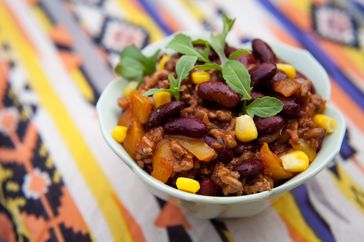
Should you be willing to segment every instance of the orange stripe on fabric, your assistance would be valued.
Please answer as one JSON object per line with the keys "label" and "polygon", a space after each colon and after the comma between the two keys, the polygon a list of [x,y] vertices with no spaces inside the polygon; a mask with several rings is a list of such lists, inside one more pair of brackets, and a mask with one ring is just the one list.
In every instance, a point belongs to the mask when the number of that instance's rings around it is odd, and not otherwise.
{"label": "orange stripe on fabric", "polygon": [[292,239],[293,242],[310,242],[306,240],[296,231],[296,230],[286,219],[282,218],[283,222],[284,222],[289,234],[291,239]]}
{"label": "orange stripe on fabric", "polygon": [[281,1],[277,1],[278,7],[283,11],[285,15],[291,19],[297,26],[301,28],[305,31],[310,31],[311,29],[311,19],[310,15],[306,12],[300,11],[291,1],[283,0],[279,0]]}
{"label": "orange stripe on fabric", "polygon": [[347,117],[363,132],[364,132],[364,113],[358,105],[338,86],[335,82],[331,81],[332,95],[331,97],[335,104],[345,115]]}
{"label": "orange stripe on fabric", "polygon": [[[0,100],[4,99],[3,98],[4,93],[5,95],[5,90],[7,86],[7,82],[8,74],[9,69],[7,63],[0,57]],[[3,104],[1,101],[0,103],[0,108],[4,107],[3,106]]]}
{"label": "orange stripe on fabric", "polygon": [[[357,63],[351,57],[350,59],[350,52],[346,51],[343,46],[329,41],[322,38],[317,35],[315,39],[324,50],[326,54],[330,56],[333,61],[350,74],[358,81],[360,80],[364,80],[364,70],[362,66],[363,62]],[[288,1],[282,1],[282,3],[280,2],[279,7],[286,15],[302,29],[310,34],[311,28],[311,23],[309,14],[309,10],[305,11]]]}
{"label": "orange stripe on fabric", "polygon": [[356,155],[355,155],[350,158],[354,163],[354,164],[358,169],[360,172],[364,174],[364,166],[358,159]]}
{"label": "orange stripe on fabric", "polygon": [[123,214],[126,224],[131,235],[132,240],[135,242],[145,242],[146,240],[143,232],[140,225],[139,224],[125,207],[119,200],[116,194],[115,193],[111,193],[111,195],[114,200],[117,204],[119,208],[121,213]]}
{"label": "orange stripe on fabric", "polygon": [[164,8],[159,6],[157,9],[158,9],[158,13],[160,13],[160,17],[161,17],[164,23],[165,23],[175,32],[182,30],[182,28],[181,26],[169,12]]}
{"label": "orange stripe on fabric", "polygon": [[300,47],[299,43],[285,32],[285,31],[282,30],[281,27],[277,26],[276,23],[272,23],[268,22],[267,24],[269,27],[269,28],[279,40],[291,46],[296,47]]}
{"label": "orange stripe on fabric", "polygon": [[321,46],[323,47],[333,60],[334,61],[338,63],[338,65],[350,74],[358,81],[364,82],[364,69],[362,66],[358,66],[349,56],[347,52],[343,49],[343,47],[338,44],[334,43],[333,42],[321,39],[320,42],[319,40]]}
{"label": "orange stripe on fabric", "polygon": [[173,204],[172,202],[168,201],[160,212],[158,216],[155,221],[156,226],[161,228],[165,228],[169,226],[182,225],[186,229],[184,230],[189,230],[191,226],[190,225],[182,212],[180,208]]}
{"label": "orange stripe on fabric", "polygon": [[[27,43],[28,44],[34,49],[35,49],[34,45],[33,45],[28,36],[19,22],[17,18],[10,7],[6,4],[3,4],[3,6],[11,17],[14,23],[14,26],[10,26],[13,28],[17,28],[21,36]],[[2,2],[1,0],[0,3]]]}

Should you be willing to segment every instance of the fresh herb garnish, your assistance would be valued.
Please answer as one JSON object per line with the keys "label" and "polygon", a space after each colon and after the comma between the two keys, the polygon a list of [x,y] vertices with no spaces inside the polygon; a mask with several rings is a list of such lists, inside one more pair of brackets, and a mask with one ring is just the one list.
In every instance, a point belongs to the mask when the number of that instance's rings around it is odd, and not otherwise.
{"label": "fresh herb garnish", "polygon": [[222,68],[221,66],[215,63],[206,63],[202,65],[197,65],[194,67],[198,70],[221,70]]}
{"label": "fresh herb garnish", "polygon": [[[177,34],[171,41],[168,45],[167,48],[169,48],[186,55],[193,56],[197,57],[199,61],[208,62],[210,62],[209,57],[208,59],[209,52],[198,49],[193,46],[193,44],[192,39],[188,36],[184,34]],[[203,41],[203,43],[208,43],[207,41]]]}
{"label": "fresh herb garnish", "polygon": [[227,59],[224,52],[227,34],[229,33],[235,22],[235,19],[227,18],[229,17],[225,16],[223,18],[223,32],[217,35],[211,34],[211,45],[219,57],[222,64],[224,64],[227,60]]}
{"label": "fresh herb garnish", "polygon": [[243,100],[249,100],[252,98],[251,97],[250,93],[252,88],[251,86],[251,82],[249,73],[245,66],[239,62],[234,60],[227,60],[225,64],[222,67],[222,73],[223,77],[228,85],[236,92],[241,95],[241,96]]}
{"label": "fresh herb garnish", "polygon": [[259,116],[257,117],[265,118],[273,116],[277,114],[282,111],[283,107],[283,102],[276,98],[274,97],[266,96],[264,97],[255,99],[255,100],[245,107],[245,109],[249,116],[254,117],[254,115]]}
{"label": "fresh herb garnish", "polygon": [[183,80],[185,78],[189,75],[189,72],[193,69],[195,64],[197,60],[197,56],[193,56],[185,55],[180,58],[176,64],[176,71],[177,77],[174,77],[173,74],[169,74],[168,77],[170,85],[170,89],[150,89],[143,94],[143,95],[148,96],[158,92],[165,91],[169,92],[174,96],[176,100],[179,100],[180,96],[180,87]]}
{"label": "fresh herb garnish", "polygon": [[133,45],[127,47],[123,49],[123,50],[120,54],[120,60],[119,64],[115,67],[114,71],[120,75],[124,78],[129,81],[134,81],[134,80],[138,81],[138,85],[142,82],[144,77],[152,74],[155,72],[157,60],[160,50],[158,50],[151,56],[146,56],[142,53],[140,49]]}
{"label": "fresh herb garnish", "polygon": [[250,54],[250,51],[246,49],[239,49],[230,54],[229,58],[230,60],[234,60],[238,58],[238,57],[242,55],[246,55]]}

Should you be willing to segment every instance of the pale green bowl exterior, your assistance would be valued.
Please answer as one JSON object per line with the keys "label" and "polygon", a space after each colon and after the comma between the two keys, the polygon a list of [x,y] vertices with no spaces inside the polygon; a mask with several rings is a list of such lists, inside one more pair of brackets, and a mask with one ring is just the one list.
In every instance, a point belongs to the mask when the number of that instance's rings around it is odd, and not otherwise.
{"label": "pale green bowl exterior", "polygon": [[[320,64],[313,58],[311,54],[304,50],[288,46],[281,43],[269,42],[277,55],[285,61],[292,64],[295,68],[305,74],[313,83],[318,93],[324,98],[328,100],[327,107],[325,113],[336,120],[337,126],[335,132],[325,138],[321,149],[316,158],[310,165],[308,169],[281,185],[271,190],[255,194],[249,195],[229,197],[215,197],[198,195],[180,191],[165,184],[155,179],[144,171],[137,165],[120,144],[113,140],[111,133],[112,129],[116,125],[118,116],[121,112],[117,104],[117,100],[121,93],[127,82],[123,80],[112,80],[103,92],[97,103],[97,111],[100,125],[103,136],[107,143],[111,148],[132,171],[140,178],[153,194],[165,200],[171,201],[190,211],[193,214],[201,218],[232,217],[246,217],[255,215],[262,211],[270,205],[272,200],[283,193],[292,189],[302,184],[322,170],[332,159],[339,152],[344,135],[346,126],[344,118],[340,111],[330,103],[330,85],[328,75]],[[171,36],[151,45],[150,45],[142,51],[146,54],[150,54],[159,48],[163,50],[171,38]],[[187,33],[194,39],[202,37],[208,39],[208,35],[204,34],[195,34]],[[234,46],[240,46],[229,41]]]}

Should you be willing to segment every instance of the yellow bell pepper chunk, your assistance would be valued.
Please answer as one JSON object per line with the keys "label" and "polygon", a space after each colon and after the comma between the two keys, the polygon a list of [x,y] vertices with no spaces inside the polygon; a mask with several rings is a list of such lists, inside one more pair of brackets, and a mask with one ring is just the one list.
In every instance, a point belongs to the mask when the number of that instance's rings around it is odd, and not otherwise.
{"label": "yellow bell pepper chunk", "polygon": [[184,191],[192,193],[196,193],[200,188],[200,186],[199,182],[193,179],[184,177],[178,177],[176,181],[176,185],[178,189]]}
{"label": "yellow bell pepper chunk", "polygon": [[336,121],[332,118],[326,115],[322,114],[316,114],[313,119],[314,123],[318,126],[325,129],[327,132],[328,133],[330,134],[334,132],[336,128]]}
{"label": "yellow bell pepper chunk", "polygon": [[296,70],[295,69],[292,65],[287,64],[283,64],[280,63],[276,64],[277,68],[277,69],[282,71],[290,78],[295,78],[296,74]]}
{"label": "yellow bell pepper chunk", "polygon": [[160,69],[164,69],[164,67],[167,61],[168,62],[171,58],[171,56],[169,55],[165,55],[160,59],[159,63],[159,67]]}
{"label": "yellow bell pepper chunk", "polygon": [[169,92],[163,91],[162,92],[158,92],[154,94],[153,93],[154,104],[156,108],[165,104],[171,102],[171,94]]}
{"label": "yellow bell pepper chunk", "polygon": [[131,81],[133,82],[129,82],[125,88],[123,92],[123,96],[128,97],[130,96],[130,94],[136,91],[138,84],[136,81]]}
{"label": "yellow bell pepper chunk", "polygon": [[236,120],[235,129],[236,136],[238,140],[244,142],[248,142],[253,140],[257,138],[258,134],[258,132],[253,119],[248,115],[241,115],[243,116],[239,116]]}
{"label": "yellow bell pepper chunk", "polygon": [[281,159],[284,170],[291,172],[301,172],[307,169],[309,165],[309,159],[307,155],[302,151],[294,151],[292,152],[291,152],[281,156],[280,159]]}
{"label": "yellow bell pepper chunk", "polygon": [[192,81],[196,84],[200,84],[205,82],[210,81],[211,76],[209,72],[203,71],[194,71],[194,73],[193,71],[191,75]]}
{"label": "yellow bell pepper chunk", "polygon": [[124,126],[117,126],[113,128],[112,133],[112,137],[115,138],[113,139],[119,143],[121,143],[125,140],[127,132],[127,130],[128,128]]}

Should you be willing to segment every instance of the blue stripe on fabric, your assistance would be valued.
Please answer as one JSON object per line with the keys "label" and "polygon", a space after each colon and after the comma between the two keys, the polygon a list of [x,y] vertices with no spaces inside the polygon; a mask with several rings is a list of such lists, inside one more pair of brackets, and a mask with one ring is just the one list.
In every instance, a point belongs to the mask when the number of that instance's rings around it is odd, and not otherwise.
{"label": "blue stripe on fabric", "polygon": [[314,232],[318,238],[322,241],[328,242],[332,242],[336,241],[330,229],[327,224],[320,216],[316,211],[310,202],[308,198],[308,194],[307,189],[305,185],[302,185],[297,188],[293,190],[292,189],[291,195],[292,194],[295,200],[295,201],[299,208],[303,217],[308,224]]}
{"label": "blue stripe on fabric", "polygon": [[159,14],[153,5],[149,0],[137,0],[141,5],[144,9],[154,21],[166,35],[170,35],[174,33],[173,32],[169,27],[168,25],[164,23],[164,21],[160,18]]}
{"label": "blue stripe on fabric", "polygon": [[287,16],[286,16],[274,6],[272,2],[268,0],[258,0],[267,10],[277,18],[291,35],[303,46],[321,63],[331,76],[345,91],[363,110],[364,108],[364,93],[359,90],[351,81],[339,68],[330,58],[315,42],[310,36],[301,30],[291,22]]}

